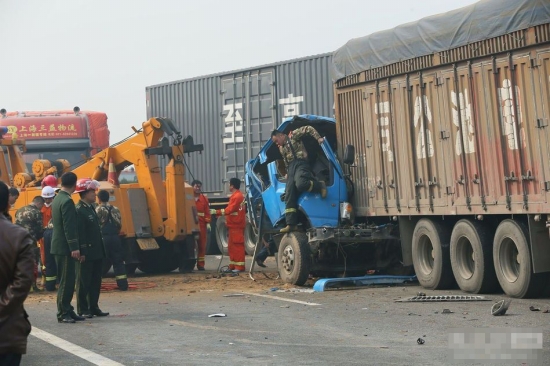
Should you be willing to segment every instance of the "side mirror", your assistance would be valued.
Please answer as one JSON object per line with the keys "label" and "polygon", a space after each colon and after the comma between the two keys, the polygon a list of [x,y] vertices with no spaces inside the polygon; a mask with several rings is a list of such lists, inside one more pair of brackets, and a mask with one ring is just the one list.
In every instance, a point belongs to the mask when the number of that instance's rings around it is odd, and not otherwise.
{"label": "side mirror", "polygon": [[355,159],[355,149],[353,145],[346,145],[344,152],[343,161],[344,164],[351,165],[354,163]]}

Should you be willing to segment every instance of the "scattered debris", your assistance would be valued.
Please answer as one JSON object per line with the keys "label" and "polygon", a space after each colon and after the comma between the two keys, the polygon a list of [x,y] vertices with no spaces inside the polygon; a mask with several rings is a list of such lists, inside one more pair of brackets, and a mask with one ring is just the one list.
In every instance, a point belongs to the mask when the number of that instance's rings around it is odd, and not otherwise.
{"label": "scattered debris", "polygon": [[542,312],[544,313],[550,313],[550,310],[547,309]]}
{"label": "scattered debris", "polygon": [[420,314],[410,313],[407,314],[410,316],[412,315],[417,316],[422,316]]}
{"label": "scattered debris", "polygon": [[290,308],[290,306],[288,305],[281,305],[280,308]]}
{"label": "scattered debris", "polygon": [[488,301],[491,299],[488,299],[483,296],[459,295],[442,295],[440,296],[417,296],[396,300],[396,302],[438,302],[471,301]]}
{"label": "scattered debris", "polygon": [[534,306],[530,306],[529,309],[531,311],[540,311],[540,308],[535,308]]}
{"label": "scattered debris", "polygon": [[426,295],[426,294],[422,292],[419,292],[418,291],[417,296],[420,296],[425,297]]}
{"label": "scattered debris", "polygon": [[277,291],[280,289],[277,287],[274,287],[270,288],[270,291],[275,292],[273,291]]}
{"label": "scattered debris", "polygon": [[443,309],[442,314],[449,314],[454,313],[449,309]]}
{"label": "scattered debris", "polygon": [[511,300],[501,300],[493,305],[491,309],[491,314],[495,316],[500,316],[505,314],[510,304]]}
{"label": "scattered debris", "polygon": [[216,317],[226,317],[226,314],[222,313],[215,313],[217,314],[212,314],[208,315],[209,318]]}
{"label": "scattered debris", "polygon": [[224,297],[241,297],[245,295],[243,294],[236,293],[234,294],[228,294],[222,296]]}
{"label": "scattered debris", "polygon": [[419,345],[423,345],[425,342],[425,340],[421,338],[419,338],[418,337],[417,342]]}
{"label": "scattered debris", "polygon": [[319,280],[314,284],[313,289],[316,292],[321,292],[330,287],[356,286],[379,285],[400,284],[410,282],[416,282],[417,280],[416,276],[403,276],[381,275],[366,275],[368,276],[354,277],[332,278],[327,278]]}

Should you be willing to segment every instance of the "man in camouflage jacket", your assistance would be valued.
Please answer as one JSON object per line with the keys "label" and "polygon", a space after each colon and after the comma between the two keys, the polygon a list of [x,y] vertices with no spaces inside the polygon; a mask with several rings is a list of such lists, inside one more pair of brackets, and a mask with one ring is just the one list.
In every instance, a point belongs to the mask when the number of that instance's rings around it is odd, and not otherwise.
{"label": "man in camouflage jacket", "polygon": [[327,192],[325,183],[315,179],[310,165],[308,161],[307,151],[302,140],[306,136],[311,136],[321,145],[324,140],[314,128],[310,126],[303,126],[291,132],[288,136],[280,131],[276,130],[272,131],[271,136],[272,141],[277,145],[287,167],[287,181],[285,189],[285,213],[287,226],[279,232],[286,233],[296,230],[298,222],[297,202],[301,193],[306,192],[320,193],[322,198],[326,197]]}
{"label": "man in camouflage jacket", "polygon": [[98,217],[108,258],[112,263],[117,285],[120,290],[125,291],[128,289],[128,282],[124,258],[124,254],[120,235],[122,225],[121,214],[119,209],[109,203],[110,195],[108,191],[104,190],[100,190],[97,195],[100,203],[95,209]]}
{"label": "man in camouflage jacket", "polygon": [[15,224],[16,224],[26,229],[30,234],[34,240],[33,247],[33,252],[35,261],[34,278],[32,288],[35,292],[42,291],[37,287],[38,268],[38,264],[40,260],[40,249],[37,242],[43,237],[44,228],[43,225],[43,219],[41,211],[44,204],[44,199],[40,196],[36,196],[30,204],[17,210],[15,216]]}

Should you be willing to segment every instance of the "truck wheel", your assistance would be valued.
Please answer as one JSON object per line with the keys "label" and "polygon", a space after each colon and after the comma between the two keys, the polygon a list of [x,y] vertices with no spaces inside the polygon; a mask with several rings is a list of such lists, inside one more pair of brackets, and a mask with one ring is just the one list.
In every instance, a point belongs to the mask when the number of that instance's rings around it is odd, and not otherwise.
{"label": "truck wheel", "polygon": [[222,216],[217,218],[216,225],[216,236],[218,247],[220,251],[223,255],[228,255],[228,232],[227,228],[225,224],[225,217]]}
{"label": "truck wheel", "polygon": [[496,231],[493,244],[493,257],[496,275],[501,286],[504,292],[508,295],[515,298],[524,298],[540,296],[546,281],[547,273],[534,274],[532,270],[532,262],[530,252],[527,230],[524,224],[508,219],[501,222]]}
{"label": "truck wheel", "polygon": [[258,238],[258,231],[251,223],[247,221],[247,222],[244,235],[245,241],[245,249],[247,254],[251,256],[255,254],[254,253],[256,245]]}
{"label": "truck wheel", "polygon": [[427,219],[421,219],[416,225],[413,232],[412,243],[412,257],[414,269],[419,282],[424,288],[433,289],[447,289],[452,287],[454,281],[449,254],[449,248],[450,234],[448,228],[441,224]]}
{"label": "truck wheel", "polygon": [[311,262],[311,257],[307,237],[304,233],[295,232],[284,235],[280,243],[278,254],[279,272],[282,280],[287,283],[300,286],[304,284],[307,280],[310,272]]}
{"label": "truck wheel", "polygon": [[495,292],[499,290],[498,284],[494,269],[492,251],[491,239],[494,233],[490,226],[483,226],[478,223],[467,220],[460,220],[455,225],[451,234],[450,249],[450,253],[451,265],[455,280],[462,291],[473,293],[480,293]]}
{"label": "truck wheel", "polygon": [[102,266],[102,277],[105,277],[108,273],[111,268],[112,264],[111,260],[108,258],[104,258]]}
{"label": "truck wheel", "polygon": [[125,264],[126,272],[128,276],[133,275],[134,275],[136,270],[138,266],[138,264],[136,263],[132,263],[128,264],[129,263]]}

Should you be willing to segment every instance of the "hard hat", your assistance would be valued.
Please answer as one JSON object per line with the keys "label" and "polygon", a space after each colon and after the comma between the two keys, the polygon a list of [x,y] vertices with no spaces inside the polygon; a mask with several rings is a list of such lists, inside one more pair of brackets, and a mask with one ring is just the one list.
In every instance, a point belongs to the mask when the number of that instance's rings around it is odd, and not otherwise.
{"label": "hard hat", "polygon": [[77,181],[76,186],[75,193],[79,193],[84,192],[90,190],[97,190],[99,187],[99,182],[90,178],[82,178]]}
{"label": "hard hat", "polygon": [[42,190],[41,196],[46,199],[47,198],[51,198],[55,197],[55,192],[54,188],[53,188],[49,186],[45,186]]}
{"label": "hard hat", "polygon": [[56,188],[58,183],[57,179],[55,176],[51,175],[47,175],[42,181],[41,186],[44,187],[49,186],[53,188]]}

